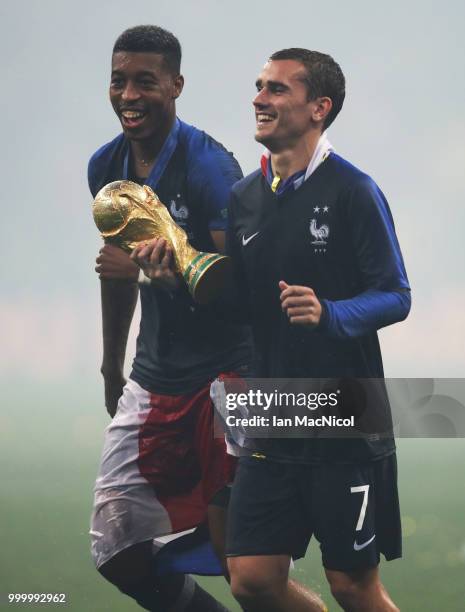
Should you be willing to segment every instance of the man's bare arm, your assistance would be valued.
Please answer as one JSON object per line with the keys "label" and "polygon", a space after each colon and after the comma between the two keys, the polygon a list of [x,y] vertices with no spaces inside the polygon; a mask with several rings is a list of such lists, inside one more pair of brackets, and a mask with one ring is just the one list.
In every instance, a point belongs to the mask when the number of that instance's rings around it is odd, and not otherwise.
{"label": "man's bare arm", "polygon": [[104,378],[105,392],[105,403],[108,413],[113,417],[125,383],[124,372],[124,362],[128,335],[138,295],[137,279],[138,275],[138,268],[130,259],[128,254],[116,247],[106,245],[101,249],[97,262],[96,270],[99,274],[101,282],[102,327],[103,331],[103,357],[101,371]]}

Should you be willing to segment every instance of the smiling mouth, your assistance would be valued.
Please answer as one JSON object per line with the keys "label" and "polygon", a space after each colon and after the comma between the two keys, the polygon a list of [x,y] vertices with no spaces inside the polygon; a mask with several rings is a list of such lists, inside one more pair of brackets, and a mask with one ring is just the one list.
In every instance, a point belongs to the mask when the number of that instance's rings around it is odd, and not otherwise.
{"label": "smiling mouth", "polygon": [[256,116],[256,120],[257,126],[261,126],[271,122],[276,118],[274,116],[266,113],[257,113]]}
{"label": "smiling mouth", "polygon": [[120,116],[123,127],[127,128],[132,129],[139,127],[143,122],[146,116],[146,112],[139,110],[120,110]]}

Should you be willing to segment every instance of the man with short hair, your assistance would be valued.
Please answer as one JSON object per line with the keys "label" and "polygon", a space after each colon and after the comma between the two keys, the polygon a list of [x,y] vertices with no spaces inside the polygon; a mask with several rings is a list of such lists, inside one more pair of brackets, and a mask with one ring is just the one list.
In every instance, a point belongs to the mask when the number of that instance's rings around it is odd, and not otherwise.
{"label": "man with short hair", "polygon": [[[383,367],[376,329],[406,318],[410,308],[410,291],[389,207],[381,191],[371,178],[334,153],[325,132],[340,111],[345,95],[345,80],[339,65],[327,54],[292,47],[272,54],[257,80],[257,94],[253,102],[256,116],[256,140],[267,147],[260,169],[233,186],[227,248],[234,259],[241,301],[247,300],[256,344],[256,377],[263,378],[383,379]],[[347,439],[314,438],[254,440],[256,452],[240,457],[228,513],[227,553],[232,592],[247,611],[315,611],[324,609],[323,603],[288,577],[290,559],[302,557],[313,534],[320,542],[323,565],[334,596],[346,612],[391,612],[397,609],[380,582],[378,568],[381,552],[388,560],[401,557],[400,518],[397,493],[394,437],[376,435]]]}
{"label": "man with short hair", "polygon": [[[174,267],[171,247],[162,239],[158,239],[149,260],[143,259],[144,274],[126,252],[108,243],[100,250],[96,268],[101,280],[104,355],[102,364],[106,406],[113,420],[106,430],[101,466],[96,483],[91,532],[93,558],[100,573],[146,609],[164,611],[172,609],[203,612],[224,610],[223,606],[199,587],[186,573],[222,573],[218,561],[205,547],[201,530],[163,545],[155,539],[206,524],[208,514],[211,538],[218,556],[222,556],[226,492],[234,471],[233,459],[226,455],[223,439],[213,437],[212,407],[209,392],[210,382],[220,374],[236,371],[249,361],[249,338],[246,328],[219,319],[212,308],[194,303]],[[93,196],[108,182],[125,178],[152,187],[169,210],[174,221],[185,230],[192,245],[201,251],[222,251],[230,187],[243,175],[234,157],[208,135],[177,119],[175,103],[185,83],[180,73],[181,47],[174,34],[155,26],[139,26],[122,32],[113,48],[110,99],[124,132],[98,150],[89,161],[89,185]],[[123,367],[128,332],[139,290],[142,310],[136,354],[128,382],[124,380]]]}

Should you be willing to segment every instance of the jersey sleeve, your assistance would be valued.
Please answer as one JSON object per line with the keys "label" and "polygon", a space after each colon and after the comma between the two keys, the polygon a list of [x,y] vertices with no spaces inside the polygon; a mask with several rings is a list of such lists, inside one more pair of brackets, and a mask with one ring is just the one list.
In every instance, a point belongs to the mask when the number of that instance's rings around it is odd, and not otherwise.
{"label": "jersey sleeve", "polygon": [[374,181],[365,175],[350,192],[347,209],[347,222],[361,280],[364,289],[376,289],[385,290],[410,289],[402,256],[396,234],[390,209],[384,195]]}
{"label": "jersey sleeve", "polygon": [[89,160],[87,173],[89,189],[93,197],[95,197],[99,190],[98,186],[99,184],[99,178],[100,174],[98,161],[96,159],[96,153]]}
{"label": "jersey sleeve", "polygon": [[89,188],[93,197],[95,197],[99,190],[107,183],[112,163],[117,152],[122,146],[124,142],[124,138],[122,134],[116,137],[115,139],[99,148],[91,157],[88,164],[88,172],[87,172]]}
{"label": "jersey sleeve", "polygon": [[210,150],[195,161],[189,172],[190,186],[201,214],[206,221],[209,231],[226,231],[227,226],[228,208],[232,185],[242,178],[242,172],[238,163],[233,156],[225,150],[219,148]]}
{"label": "jersey sleeve", "polygon": [[232,272],[230,281],[224,293],[222,303],[223,311],[229,314],[229,318],[235,322],[250,323],[251,318],[249,298],[250,294],[246,275],[242,260],[241,249],[236,236],[234,219],[235,209],[235,196],[234,189],[231,193],[228,209],[228,226],[226,232],[226,254],[231,258],[232,266]]}
{"label": "jersey sleeve", "polygon": [[368,177],[364,176],[349,192],[346,212],[348,227],[358,273],[362,290],[360,294],[349,299],[337,301],[322,300],[323,313],[319,328],[334,337],[343,338],[359,337],[406,318],[409,312],[411,304],[410,289],[401,252],[395,231],[392,216],[385,198],[378,186]]}

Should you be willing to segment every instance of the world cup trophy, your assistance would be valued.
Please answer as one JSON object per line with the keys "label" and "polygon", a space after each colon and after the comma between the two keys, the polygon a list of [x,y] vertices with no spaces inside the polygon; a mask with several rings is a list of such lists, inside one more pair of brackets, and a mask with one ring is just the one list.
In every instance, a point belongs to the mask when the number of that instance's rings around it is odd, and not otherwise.
{"label": "world cup trophy", "polygon": [[218,295],[221,290],[230,271],[231,265],[230,258],[219,254],[196,251],[189,243],[185,231],[174,222],[167,209],[148,185],[141,186],[128,180],[119,180],[106,185],[97,193],[93,205],[93,214],[94,220],[105,242],[113,244],[129,252],[142,242],[155,238],[163,238],[172,246],[176,269],[183,277],[194,300],[202,305]]}

